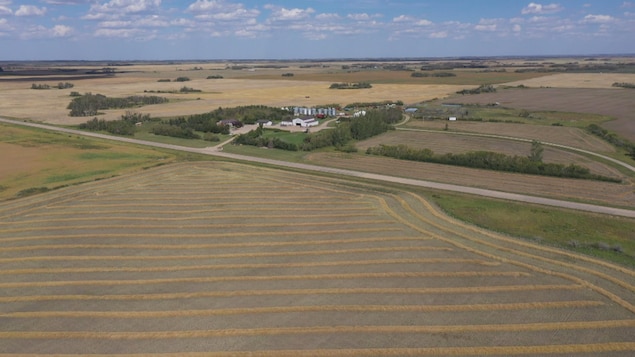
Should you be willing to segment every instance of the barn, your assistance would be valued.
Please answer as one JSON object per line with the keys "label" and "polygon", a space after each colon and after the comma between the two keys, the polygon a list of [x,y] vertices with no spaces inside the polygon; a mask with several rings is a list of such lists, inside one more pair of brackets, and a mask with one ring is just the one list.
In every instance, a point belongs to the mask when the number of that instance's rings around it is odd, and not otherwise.
{"label": "barn", "polygon": [[320,123],[314,117],[310,116],[306,117],[298,117],[293,119],[291,124],[295,126],[308,127],[316,126]]}

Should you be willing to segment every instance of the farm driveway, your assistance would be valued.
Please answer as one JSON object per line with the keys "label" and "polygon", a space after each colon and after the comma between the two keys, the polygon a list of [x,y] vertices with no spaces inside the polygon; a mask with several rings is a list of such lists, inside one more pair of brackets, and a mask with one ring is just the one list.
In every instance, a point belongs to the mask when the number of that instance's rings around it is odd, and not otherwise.
{"label": "farm driveway", "polygon": [[140,145],[144,145],[168,149],[222,157],[233,160],[262,163],[270,165],[300,169],[310,171],[321,172],[345,176],[355,177],[435,189],[464,193],[501,199],[559,207],[598,213],[635,218],[635,210],[631,210],[581,203],[565,201],[512,193],[434,182],[396,177],[350,170],[325,167],[321,166],[288,162],[228,153],[220,151],[213,147],[202,149],[186,147],[181,146],[113,136],[58,127],[42,124],[18,121],[0,118],[0,122],[11,124],[20,125],[61,132],[124,142]]}

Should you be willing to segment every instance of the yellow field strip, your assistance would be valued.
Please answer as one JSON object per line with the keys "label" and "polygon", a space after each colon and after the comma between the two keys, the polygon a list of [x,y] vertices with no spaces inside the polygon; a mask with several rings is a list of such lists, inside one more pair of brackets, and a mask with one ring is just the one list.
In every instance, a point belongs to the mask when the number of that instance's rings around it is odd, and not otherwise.
{"label": "yellow field strip", "polygon": [[621,320],[562,322],[516,324],[449,325],[436,325],[414,326],[395,325],[385,326],[380,325],[370,326],[326,326],[304,327],[279,327],[244,329],[191,330],[179,331],[120,332],[114,331],[95,332],[85,331],[10,331],[0,332],[0,339],[90,339],[113,340],[166,339],[200,338],[254,336],[297,335],[357,333],[378,334],[432,334],[453,333],[524,332],[592,329],[593,330],[619,328],[635,328],[635,319]]}
{"label": "yellow field strip", "polygon": [[160,311],[39,311],[0,313],[0,318],[115,318],[120,319],[143,318],[160,318],[214,316],[248,314],[271,314],[294,313],[325,312],[389,312],[393,313],[404,312],[421,313],[444,312],[504,311],[513,310],[528,310],[571,308],[581,308],[603,306],[601,301],[557,301],[552,302],[507,303],[485,304],[451,305],[330,305],[263,307],[192,310]]}
{"label": "yellow field strip", "polygon": [[[171,217],[141,216],[129,217],[131,216],[111,216],[89,217],[57,218],[42,220],[26,220],[6,222],[0,222],[0,226],[7,225],[13,226],[20,225],[30,225],[46,223],[61,223],[93,221],[132,221],[136,222],[143,221],[158,221],[177,222],[197,220],[216,220],[220,221],[228,219],[246,219],[253,220],[254,218],[263,219],[289,219],[290,215],[286,213],[284,214],[248,214],[214,215],[210,217],[191,216]],[[358,213],[340,213],[318,214],[294,214],[291,216],[295,219],[315,218],[313,219],[336,218],[359,218],[361,217],[374,218],[380,217],[378,214]],[[181,214],[182,210],[177,213]]]}
{"label": "yellow field strip", "polygon": [[[164,202],[160,204],[147,204],[127,203],[105,204],[91,204],[83,205],[81,200],[76,202],[72,207],[87,210],[98,208],[128,207],[147,208],[154,208],[158,207],[165,208],[176,208],[198,206],[212,206],[220,204],[231,204],[235,209],[238,207],[248,208],[260,206],[267,206],[271,211],[271,207],[282,206],[288,211],[300,210],[301,209],[311,210],[315,207],[320,206],[334,207],[341,206],[343,202],[342,200],[323,202],[314,202],[309,199],[302,201],[276,201],[272,199],[264,200],[262,196],[254,198],[251,202],[235,202],[231,201],[223,202],[206,202],[199,204],[190,202],[182,203],[172,203]],[[67,209],[67,206],[55,205],[46,207],[49,209]],[[355,207],[363,205],[367,202],[361,202],[357,201],[353,203]]]}
{"label": "yellow field strip", "polygon": [[303,246],[324,245],[347,244],[386,242],[424,241],[433,239],[429,237],[381,237],[379,238],[363,238],[320,240],[298,241],[278,241],[235,243],[190,244],[165,244],[161,245],[155,244],[72,244],[46,245],[34,245],[10,247],[0,247],[0,252],[21,251],[48,250],[87,249],[129,249],[152,250],[188,250],[232,248],[261,247]]}
{"label": "yellow field strip", "polygon": [[443,258],[426,258],[421,259],[389,259],[377,260],[343,261],[309,262],[287,263],[265,263],[259,264],[255,263],[233,264],[199,265],[147,267],[98,267],[76,268],[40,268],[0,270],[0,275],[35,274],[85,273],[122,272],[166,272],[196,270],[198,271],[207,270],[238,269],[256,269],[289,268],[320,267],[373,265],[404,264],[472,264],[486,266],[497,266],[501,263],[475,259]]}
{"label": "yellow field strip", "polygon": [[440,247],[424,247],[403,246],[399,247],[369,248],[349,249],[327,250],[303,251],[269,252],[237,253],[198,255],[171,255],[149,256],[101,256],[97,255],[87,256],[30,256],[18,258],[6,258],[0,259],[0,262],[43,261],[96,261],[100,260],[113,261],[145,261],[168,260],[222,259],[243,258],[272,257],[303,256],[348,254],[365,253],[391,252],[406,251],[452,251],[452,248]]}
{"label": "yellow field strip", "polygon": [[380,279],[403,278],[440,278],[491,277],[495,276],[504,277],[523,277],[532,276],[528,273],[514,271],[502,272],[458,271],[456,272],[394,272],[372,273],[328,274],[300,275],[251,276],[229,276],[207,277],[171,278],[155,279],[131,280],[88,280],[54,281],[10,282],[0,283],[0,288],[46,287],[91,285],[96,286],[139,285],[161,284],[176,283],[207,283],[237,281],[272,281],[279,280],[286,281],[309,280],[337,280],[360,279]]}
{"label": "yellow field strip", "polygon": [[[289,226],[298,227],[322,227],[332,225],[366,225],[364,226],[387,224],[394,224],[394,220],[381,220],[375,219],[373,220],[347,221],[298,222],[265,223],[263,222],[255,223],[233,223],[191,224],[184,227],[180,225],[176,226],[172,226],[152,224],[142,224],[124,225],[120,224],[114,225],[103,224],[87,225],[82,226],[76,225],[72,226],[72,230],[98,230],[113,229],[136,230],[147,230],[184,229],[207,229],[211,230],[218,229],[243,228],[288,228]],[[0,229],[0,234],[6,234],[26,232],[69,230],[69,226],[45,226],[43,227],[30,227],[10,229]]]}
{"label": "yellow field strip", "polygon": [[149,238],[190,239],[201,238],[205,239],[216,238],[255,237],[270,236],[304,236],[327,235],[358,233],[373,233],[395,231],[403,231],[401,227],[384,228],[362,228],[344,229],[322,230],[288,231],[260,232],[234,232],[216,233],[194,234],[178,233],[180,234],[154,234],[136,233],[128,234],[122,233],[118,234],[110,233],[102,234],[98,233],[88,234],[56,235],[48,235],[6,238],[0,239],[0,242],[15,242],[36,240],[73,239],[100,238]]}
{"label": "yellow field strip", "polygon": [[[543,274],[561,277],[573,282],[584,285],[593,290],[605,296],[632,313],[635,313],[635,307],[634,305],[613,293],[590,282],[566,273],[561,273],[538,267],[532,264],[523,263],[517,260],[508,259],[501,256],[484,252],[466,245],[422,229],[404,219],[392,210],[384,200],[380,199],[387,212],[392,212],[393,217],[414,229],[443,241],[479,255],[529,269],[529,270]],[[630,290],[635,291],[632,285],[603,273],[552,259],[544,258],[517,250],[500,246],[462,233],[443,226],[422,216],[401,198],[394,196],[408,212],[422,221],[433,226],[447,231],[460,236],[470,241],[475,242],[503,251],[567,267],[573,270],[580,270],[598,276]],[[467,227],[466,224],[453,220],[437,212],[428,202],[413,194],[430,212],[435,213],[438,218],[455,226],[457,225]],[[496,236],[490,233],[485,232],[492,236]],[[513,244],[517,241],[511,241]],[[579,256],[571,254],[575,257]]]}
{"label": "yellow field strip", "polygon": [[[57,216],[67,217],[74,214],[83,215],[99,213],[100,217],[105,214],[147,214],[149,211],[129,210],[102,210],[89,212],[83,211],[79,211],[75,212],[71,210],[74,207],[68,207],[59,210],[40,212],[35,212],[28,214],[28,217]],[[245,208],[237,208],[228,207],[224,208],[213,208],[194,210],[184,210],[172,211],[168,210],[160,211],[152,211],[153,214],[164,214],[172,216],[178,215],[185,217],[195,214],[202,214],[222,212],[237,212],[244,215]],[[374,207],[369,206],[367,207],[351,207],[311,208],[310,212],[343,212],[344,215],[353,211],[377,211]],[[248,211],[254,213],[249,217],[262,216],[258,212],[262,212],[271,213],[272,209],[269,207],[250,207]],[[14,223],[6,221],[7,224]],[[75,218],[68,218],[72,220]],[[161,205],[155,207],[161,207]],[[234,215],[229,216],[233,217]]]}
{"label": "yellow field strip", "polygon": [[0,296],[0,303],[46,301],[76,300],[81,301],[114,301],[159,300],[191,299],[202,298],[248,296],[275,296],[298,295],[341,295],[364,294],[413,295],[442,294],[479,294],[509,292],[577,290],[582,289],[583,285],[505,285],[499,286],[457,287],[422,288],[335,288],[313,289],[289,289],[267,290],[245,290],[185,292],[150,294],[110,295],[34,295],[12,296]]}
{"label": "yellow field strip", "polygon": [[[93,357],[151,357],[155,356],[162,357],[299,357],[307,356],[324,357],[340,357],[397,356],[401,357],[412,356],[477,356],[492,355],[506,356],[513,355],[589,354],[635,351],[635,342],[606,342],[608,343],[552,345],[482,346],[458,347],[394,348],[356,349],[320,349],[286,350],[230,351],[188,352],[168,353],[104,354],[84,354],[80,356]],[[4,354],[0,353],[0,357],[78,357],[78,354]]]}
{"label": "yellow field strip", "polygon": [[[164,191],[148,191],[140,192],[136,195],[114,195],[87,197],[81,199],[81,202],[98,202],[99,205],[111,202],[129,201],[140,202],[159,202],[162,204],[167,201],[176,203],[182,201],[189,203],[195,203],[202,201],[207,204],[212,203],[232,203],[247,200],[251,202],[256,202],[262,199],[263,192],[252,192],[248,195],[240,189],[234,194],[224,194],[216,196],[207,194],[204,196],[200,193],[181,194],[177,195],[168,193]],[[289,201],[294,202],[319,202],[319,200],[333,200],[340,202],[334,195],[324,195],[317,192],[313,194],[291,194],[287,192],[279,191],[278,193],[272,192],[267,192],[267,194],[279,199],[273,199],[274,204],[280,202],[284,203]],[[231,191],[231,188],[226,189]]]}

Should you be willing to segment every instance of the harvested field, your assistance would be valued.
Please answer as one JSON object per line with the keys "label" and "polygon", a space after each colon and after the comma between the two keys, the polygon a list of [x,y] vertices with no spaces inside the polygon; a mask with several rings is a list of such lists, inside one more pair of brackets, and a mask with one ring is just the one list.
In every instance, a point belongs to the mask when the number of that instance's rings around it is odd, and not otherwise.
{"label": "harvested field", "polygon": [[[463,88],[461,85],[402,83],[391,82],[374,85],[373,88],[360,90],[335,90],[329,89],[331,82],[316,80],[251,79],[241,75],[236,78],[214,79],[206,79],[207,75],[221,74],[227,71],[210,70],[202,71],[177,71],[172,65],[127,67],[127,73],[121,73],[114,77],[76,80],[69,79],[74,84],[74,88],[64,89],[33,90],[30,82],[3,82],[0,93],[3,99],[0,103],[0,115],[22,119],[28,119],[52,124],[77,125],[93,118],[86,117],[69,117],[67,107],[71,100],[70,92],[101,94],[111,97],[123,97],[135,95],[156,95],[169,98],[171,103],[145,106],[131,110],[157,117],[171,117],[208,112],[219,107],[232,107],[245,105],[292,106],[312,106],[336,103],[343,105],[356,102],[370,102],[390,100],[401,100],[407,104],[445,97]],[[131,108],[120,110],[107,110],[98,118],[117,119]],[[177,92],[184,86],[202,91],[184,94],[167,92]],[[58,85],[58,80],[44,81],[38,80],[38,84]],[[172,81],[178,76],[187,76],[191,81],[179,82]],[[158,82],[159,79],[171,79],[171,82]]]}
{"label": "harvested field", "polygon": [[635,142],[635,101],[633,101],[635,90],[620,88],[607,89],[571,88],[531,88],[529,89],[512,89],[500,90],[494,93],[487,93],[475,95],[453,97],[451,101],[456,103],[485,104],[499,102],[502,106],[514,108],[521,108],[529,110],[544,110],[601,114],[610,116],[617,119],[601,124],[606,128],[615,132],[620,136]]}
{"label": "harvested field", "polygon": [[[399,130],[386,133],[360,142],[356,145],[361,151],[365,152],[367,148],[382,145],[406,145],[413,148],[422,149],[430,149],[436,154],[452,153],[457,154],[478,151],[489,151],[501,153],[512,156],[529,156],[531,148],[531,143],[513,141],[501,139],[460,135],[453,135],[446,132],[428,132]],[[556,163],[567,165],[571,163],[589,168],[595,174],[624,179],[628,179],[616,169],[610,166],[588,158],[582,155],[544,145],[543,162]]]}
{"label": "harvested field", "polygon": [[452,122],[436,120],[432,121],[415,120],[411,120],[407,122],[406,128],[423,129],[444,130],[446,124],[448,124],[449,131],[467,132],[483,134],[489,134],[533,140],[537,140],[546,143],[554,143],[594,152],[601,153],[611,153],[615,152],[615,148],[606,142],[597,137],[592,135],[581,129],[572,127],[531,125],[510,123],[498,123],[467,121],[458,121]]}
{"label": "harvested field", "polygon": [[619,184],[588,180],[568,179],[531,175],[525,175],[436,164],[392,159],[383,157],[354,154],[332,153],[312,153],[307,156],[309,162],[320,165],[402,177],[469,186],[508,192],[527,194],[565,200],[578,200],[589,201],[605,205],[614,205],[628,207],[635,207],[635,193],[631,183]]}
{"label": "harvested field", "polygon": [[292,356],[305,355],[508,355],[512,354],[559,355],[563,353],[626,356],[635,352],[635,300],[634,271],[580,255],[519,241],[450,219],[417,195],[284,171],[215,162],[169,165],[124,177],[77,186],[0,205],[0,320],[0,354],[124,354]]}

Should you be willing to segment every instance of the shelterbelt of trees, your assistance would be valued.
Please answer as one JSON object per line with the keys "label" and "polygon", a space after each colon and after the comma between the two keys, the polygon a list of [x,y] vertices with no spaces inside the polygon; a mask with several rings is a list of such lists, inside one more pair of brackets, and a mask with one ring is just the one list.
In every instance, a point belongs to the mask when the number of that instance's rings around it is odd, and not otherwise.
{"label": "shelterbelt of trees", "polygon": [[85,93],[85,94],[74,98],[67,107],[70,111],[69,115],[75,117],[98,115],[100,110],[113,109],[120,109],[137,107],[142,105],[157,104],[168,102],[168,99],[164,97],[152,96],[131,96],[123,98],[114,98],[99,94]]}
{"label": "shelterbelt of trees", "polygon": [[539,143],[534,142],[530,155],[526,157],[517,155],[511,156],[500,153],[484,151],[478,151],[459,154],[448,153],[444,154],[435,154],[431,149],[424,149],[412,148],[406,145],[382,145],[375,147],[370,147],[366,150],[366,154],[384,156],[404,160],[435,163],[475,168],[548,176],[596,180],[621,183],[621,179],[592,174],[588,168],[573,164],[567,165],[542,162],[540,151],[542,150]]}

